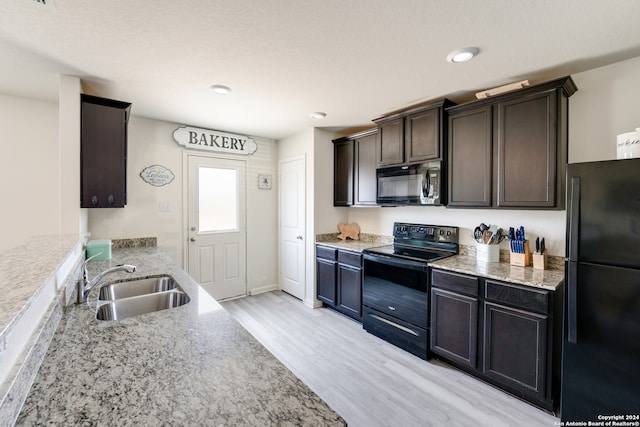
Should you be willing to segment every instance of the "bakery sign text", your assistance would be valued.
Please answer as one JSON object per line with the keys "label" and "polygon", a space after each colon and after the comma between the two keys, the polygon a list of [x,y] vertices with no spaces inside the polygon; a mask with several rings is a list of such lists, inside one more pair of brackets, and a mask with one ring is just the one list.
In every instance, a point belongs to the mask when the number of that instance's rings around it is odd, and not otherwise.
{"label": "bakery sign text", "polygon": [[179,144],[189,148],[196,149],[233,154],[249,155],[253,153],[257,150],[257,145],[255,141],[249,137],[210,130],[190,127],[180,126],[173,133],[174,140]]}

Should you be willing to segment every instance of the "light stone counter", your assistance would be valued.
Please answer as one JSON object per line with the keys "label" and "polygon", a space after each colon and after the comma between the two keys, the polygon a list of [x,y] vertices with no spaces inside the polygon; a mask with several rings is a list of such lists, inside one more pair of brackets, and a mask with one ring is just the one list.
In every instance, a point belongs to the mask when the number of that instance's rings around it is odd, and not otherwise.
{"label": "light stone counter", "polygon": [[360,240],[347,239],[343,240],[337,238],[338,233],[332,233],[328,234],[321,234],[316,236],[316,244],[333,247],[339,249],[344,249],[357,252],[362,252],[364,249],[391,244],[393,243],[393,237],[367,234],[360,234]]}
{"label": "light stone counter", "polygon": [[55,280],[53,276],[63,259],[76,247],[81,246],[82,242],[78,235],[55,235],[53,236],[40,236],[29,239],[26,243],[10,250],[0,253],[0,313],[0,331],[4,331],[22,312],[26,311],[47,280]]}
{"label": "light stone counter", "polygon": [[171,275],[191,298],[191,302],[183,306],[117,321],[100,321],[95,319],[95,296],[98,286],[90,294],[88,304],[70,306],[62,319],[17,421],[17,425],[204,425],[345,425],[344,421],[290,371],[271,354],[167,256],[155,248],[113,250],[112,261],[90,262],[90,277],[112,265],[127,263],[138,266],[136,274],[118,273],[104,280],[105,284],[120,278],[146,277],[164,273]]}
{"label": "light stone counter", "polygon": [[475,256],[470,256],[458,255],[429,263],[432,267],[455,272],[468,274],[513,283],[555,291],[564,279],[564,270],[538,270],[528,267],[513,266],[506,262],[498,262],[494,263],[482,262],[478,262]]}

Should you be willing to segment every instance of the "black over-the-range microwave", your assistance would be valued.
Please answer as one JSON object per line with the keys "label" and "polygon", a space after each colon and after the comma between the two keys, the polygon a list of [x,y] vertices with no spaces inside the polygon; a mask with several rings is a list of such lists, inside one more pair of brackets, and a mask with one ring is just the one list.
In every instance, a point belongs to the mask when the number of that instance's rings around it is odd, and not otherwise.
{"label": "black over-the-range microwave", "polygon": [[444,188],[443,182],[445,178],[443,172],[443,161],[433,161],[425,163],[403,166],[377,169],[377,195],[376,200],[378,205],[428,205],[441,206],[446,204],[446,195],[442,192]]}

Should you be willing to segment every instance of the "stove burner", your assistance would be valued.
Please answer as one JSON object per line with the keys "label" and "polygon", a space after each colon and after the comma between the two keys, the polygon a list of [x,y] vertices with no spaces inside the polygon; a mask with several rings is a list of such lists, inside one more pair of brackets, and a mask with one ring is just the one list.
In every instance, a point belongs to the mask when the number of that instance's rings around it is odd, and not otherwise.
{"label": "stove burner", "polygon": [[391,256],[427,262],[453,255],[458,254],[458,227],[453,227],[416,224],[394,223],[394,244],[385,246],[369,248],[362,251],[366,254],[375,255]]}
{"label": "stove burner", "polygon": [[453,255],[452,252],[431,250],[426,250],[419,248],[413,248],[396,245],[388,245],[379,247],[369,248],[365,250],[365,253],[374,254],[380,254],[390,256],[396,256],[418,260],[427,261],[431,261]]}

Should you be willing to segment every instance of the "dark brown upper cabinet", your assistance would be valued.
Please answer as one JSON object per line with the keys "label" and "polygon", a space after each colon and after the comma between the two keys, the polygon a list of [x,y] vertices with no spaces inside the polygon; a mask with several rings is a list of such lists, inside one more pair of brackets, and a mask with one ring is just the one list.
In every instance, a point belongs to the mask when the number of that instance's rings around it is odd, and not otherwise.
{"label": "dark brown upper cabinet", "polygon": [[485,106],[472,109],[464,110],[449,116],[449,193],[448,205],[455,206],[490,207],[492,202],[492,106]]}
{"label": "dark brown upper cabinet", "polygon": [[334,140],[334,206],[361,206],[376,205],[376,128]]}
{"label": "dark brown upper cabinet", "polygon": [[123,207],[127,204],[126,183],[127,145],[127,128],[131,104],[124,102],[82,94],[81,99],[81,208],[110,208]]}
{"label": "dark brown upper cabinet", "polygon": [[349,206],[353,204],[353,193],[354,157],[354,145],[353,140],[346,139],[341,141],[334,141],[334,206]]}
{"label": "dark brown upper cabinet", "polygon": [[378,125],[378,134],[376,146],[377,167],[386,167],[417,163],[430,160],[444,159],[446,130],[445,121],[446,113],[444,109],[455,104],[447,98],[420,104],[373,120]]}
{"label": "dark brown upper cabinet", "polygon": [[577,89],[570,76],[557,80],[489,98],[448,108],[449,207],[479,207],[545,209],[564,209],[565,187],[564,177],[567,159],[568,120],[568,99]]}
{"label": "dark brown upper cabinet", "polygon": [[404,119],[395,117],[395,118],[378,122],[378,138],[376,150],[377,152],[377,166],[381,167],[397,165],[404,163]]}

